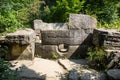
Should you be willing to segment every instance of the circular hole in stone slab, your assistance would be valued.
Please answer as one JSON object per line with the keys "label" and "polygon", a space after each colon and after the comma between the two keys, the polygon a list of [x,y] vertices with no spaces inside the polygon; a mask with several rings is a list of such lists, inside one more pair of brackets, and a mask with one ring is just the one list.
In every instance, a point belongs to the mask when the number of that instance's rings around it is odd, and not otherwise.
{"label": "circular hole in stone slab", "polygon": [[58,50],[61,52],[67,52],[69,48],[69,45],[65,44],[59,44],[58,46]]}

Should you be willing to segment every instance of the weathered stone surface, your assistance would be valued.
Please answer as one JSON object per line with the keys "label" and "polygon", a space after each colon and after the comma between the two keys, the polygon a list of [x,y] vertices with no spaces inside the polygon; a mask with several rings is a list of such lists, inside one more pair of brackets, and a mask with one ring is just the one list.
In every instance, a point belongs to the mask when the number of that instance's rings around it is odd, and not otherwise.
{"label": "weathered stone surface", "polygon": [[41,20],[34,20],[34,29],[37,30],[67,30],[68,28],[68,27],[67,23],[46,23]]}
{"label": "weathered stone surface", "polygon": [[[69,58],[72,54],[76,53],[80,53],[85,54],[87,52],[87,48],[90,46],[92,45],[92,37],[93,29],[96,28],[97,21],[92,17],[88,15],[78,14],[70,14],[69,21],[68,23],[46,23],[41,21],[43,20],[34,20],[34,27],[35,31],[41,40],[42,41],[42,45],[40,42],[40,47],[38,42],[37,44],[36,42],[36,49],[35,53],[37,53],[41,55],[42,55],[42,57],[46,55],[47,54],[47,55],[51,55],[51,53],[56,55],[56,53],[60,55],[59,57],[62,56],[68,57],[69,55]],[[47,53],[48,51],[50,53]],[[79,48],[80,50],[77,49]],[[85,44],[85,48],[84,46]],[[37,47],[38,45],[39,47]],[[43,55],[44,53],[45,55]],[[87,44],[87,47],[86,46]],[[83,52],[84,51],[86,52]],[[47,56],[46,57],[47,59]]]}
{"label": "weathered stone surface", "polygon": [[17,59],[21,60],[26,59],[32,60],[34,58],[35,44],[35,40],[36,36],[34,31],[31,29],[23,29],[16,31],[17,32],[7,34],[5,38],[6,43],[9,44],[9,51],[6,56],[6,59],[10,60],[13,59]]}
{"label": "weathered stone surface", "polygon": [[5,59],[10,60],[16,60],[14,59],[21,60],[33,60],[34,58],[35,44],[36,43],[32,43],[28,45],[27,44],[23,45],[17,44],[10,44],[9,49],[9,53],[7,53]]}
{"label": "weathered stone surface", "polygon": [[[104,73],[98,72],[92,69],[84,69],[84,66],[86,66],[86,60],[81,59],[79,60],[75,60],[71,59],[69,60],[63,59],[62,63],[64,64],[63,61],[65,61],[65,64],[67,63],[69,66],[69,63],[72,68],[70,71],[67,71],[61,64],[56,61],[50,60],[40,58],[36,58],[32,61],[24,60],[20,61],[16,60],[18,61],[11,61],[12,64],[16,66],[12,67],[13,70],[17,69],[19,70],[18,75],[23,80],[109,80],[106,77],[106,75]],[[68,65],[66,65],[64,65],[66,66]]]}
{"label": "weathered stone surface", "polygon": [[107,75],[105,73],[99,72],[96,71],[91,69],[92,70],[82,69],[80,70],[72,69],[69,74],[68,76],[69,80],[108,80],[107,77]]}
{"label": "weathered stone surface", "polygon": [[56,61],[50,60],[39,58],[35,58],[34,61],[25,60],[19,61],[11,61],[12,64],[15,65],[12,69],[14,69],[14,70],[18,68],[19,71],[18,74],[19,77],[23,79],[21,80],[61,80],[63,76],[66,72],[65,70],[64,72],[64,70]]}
{"label": "weathered stone surface", "polygon": [[35,41],[36,36],[34,31],[31,29],[23,29],[16,31],[17,32],[7,34],[5,38],[6,42],[11,43],[24,44],[22,45],[26,44],[30,44],[30,43]]}
{"label": "weathered stone surface", "polygon": [[69,29],[81,29],[85,30],[86,33],[92,33],[94,28],[96,28],[97,24],[97,21],[95,20],[96,19],[88,15],[80,14],[70,14],[69,19]]}
{"label": "weathered stone surface", "polygon": [[63,44],[74,45],[78,45],[82,43],[83,43],[83,42],[87,37],[87,36],[83,30],[53,30],[55,31],[51,30],[47,31],[49,30],[45,31],[43,31],[41,32],[42,42],[43,45],[54,45]]}
{"label": "weathered stone surface", "polygon": [[72,70],[72,67],[69,60],[67,59],[65,60],[59,59],[58,62],[62,67],[63,65],[63,68],[69,71]]}
{"label": "weathered stone surface", "polygon": [[[107,77],[105,73],[99,72],[92,69],[89,69],[87,60],[81,59],[68,59],[70,60],[66,59],[59,59],[58,62],[62,67],[68,71],[69,71],[68,76],[68,80],[107,80]],[[86,69],[87,66],[88,69]]]}
{"label": "weathered stone surface", "polygon": [[109,80],[120,80],[120,69],[111,69],[107,71],[107,74],[109,78]]}
{"label": "weathered stone surface", "polygon": [[35,31],[37,36],[38,34],[40,37],[41,40],[41,30],[68,30],[68,24],[66,23],[46,23],[41,20],[34,20],[34,24],[33,28]]}
{"label": "weathered stone surface", "polygon": [[62,47],[64,48],[62,48],[61,49],[59,45],[42,45],[42,43],[40,42],[36,42],[35,45],[35,53],[37,56],[41,56],[43,58],[62,58],[60,57],[68,58],[76,51],[79,46],[79,45],[70,46],[69,44],[68,46],[66,45],[65,44],[66,48]]}
{"label": "weathered stone surface", "polygon": [[80,59],[59,59],[58,62],[62,67],[68,71],[70,71],[74,69],[77,69],[78,70],[83,67],[87,67],[88,66],[87,61],[88,60]]}
{"label": "weathered stone surface", "polygon": [[74,69],[70,71],[68,77],[69,80],[80,80],[80,75],[78,71]]}
{"label": "weathered stone surface", "polygon": [[111,30],[99,29],[95,29],[93,33],[93,44],[97,46],[103,46],[109,49],[120,49],[120,32],[116,30]]}
{"label": "weathered stone surface", "polygon": [[80,75],[80,80],[107,80],[107,77],[105,73],[98,72],[93,70],[87,70],[83,69],[85,70],[81,70]]}

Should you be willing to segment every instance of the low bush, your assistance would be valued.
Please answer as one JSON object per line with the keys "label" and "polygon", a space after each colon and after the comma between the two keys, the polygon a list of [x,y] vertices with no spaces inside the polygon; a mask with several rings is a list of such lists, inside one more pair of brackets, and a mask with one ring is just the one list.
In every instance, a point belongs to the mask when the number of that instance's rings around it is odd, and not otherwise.
{"label": "low bush", "polygon": [[105,69],[107,64],[107,54],[104,50],[104,48],[100,48],[97,47],[93,48],[89,48],[88,51],[87,55],[89,56],[87,58],[90,62],[90,66],[93,68],[100,70]]}
{"label": "low bush", "polygon": [[17,78],[17,71],[11,70],[10,67],[12,67],[11,63],[8,63],[10,62],[3,60],[1,57],[0,59],[0,80],[19,80],[19,78]]}

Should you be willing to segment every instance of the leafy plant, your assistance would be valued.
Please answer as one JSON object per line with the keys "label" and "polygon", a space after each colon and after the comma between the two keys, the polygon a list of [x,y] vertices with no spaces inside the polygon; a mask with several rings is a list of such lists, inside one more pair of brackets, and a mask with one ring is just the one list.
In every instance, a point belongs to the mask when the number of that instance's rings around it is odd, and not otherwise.
{"label": "leafy plant", "polygon": [[89,0],[85,2],[82,12],[86,14],[93,15],[95,15],[99,23],[100,21],[101,24],[105,24],[108,23],[109,24],[116,20],[118,20],[119,16],[118,15],[119,11],[118,13],[118,8],[120,4],[120,2],[117,0],[116,1],[110,0]]}
{"label": "leafy plant", "polygon": [[83,6],[81,5],[83,5],[85,1],[83,0],[56,0],[55,5],[49,7],[48,5],[47,8],[44,9],[47,9],[47,13],[45,10],[46,13],[47,14],[42,16],[46,16],[47,15],[48,19],[47,17],[48,20],[46,21],[51,22],[64,22],[68,21],[68,17],[70,13],[80,13],[80,9],[81,10]]}
{"label": "leafy plant", "polygon": [[96,48],[89,48],[88,51],[87,55],[88,55],[87,59],[91,62],[90,66],[95,68],[98,69],[102,69],[106,68],[107,61],[106,63],[107,56],[106,51],[105,53],[104,48],[94,47]]}
{"label": "leafy plant", "polygon": [[52,53],[51,59],[58,59],[59,57],[59,55],[57,53],[53,52]]}
{"label": "leafy plant", "polygon": [[18,80],[20,79],[15,76],[17,75],[16,71],[11,70],[10,67],[12,67],[12,66],[9,62],[5,61],[4,60],[0,58],[0,80]]}
{"label": "leafy plant", "polygon": [[0,0],[0,33],[9,32],[13,32],[18,29],[21,28],[31,27],[31,23],[37,16],[38,18],[39,2],[41,1],[37,0],[24,0],[26,1],[22,0],[23,1],[19,0]]}
{"label": "leafy plant", "polygon": [[5,45],[1,44],[3,45],[0,45],[0,57],[5,58],[5,57],[9,50],[8,51],[8,46],[4,44]]}

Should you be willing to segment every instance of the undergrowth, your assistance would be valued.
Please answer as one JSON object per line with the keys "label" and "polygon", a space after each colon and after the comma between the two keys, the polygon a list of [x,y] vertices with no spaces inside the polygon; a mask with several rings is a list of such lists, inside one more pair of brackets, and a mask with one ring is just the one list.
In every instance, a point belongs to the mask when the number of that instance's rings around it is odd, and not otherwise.
{"label": "undergrowth", "polygon": [[88,51],[87,56],[88,54],[87,60],[90,61],[90,67],[94,68],[98,70],[101,70],[106,69],[107,61],[107,54],[104,50],[104,48],[94,47],[96,48],[89,48]]}

